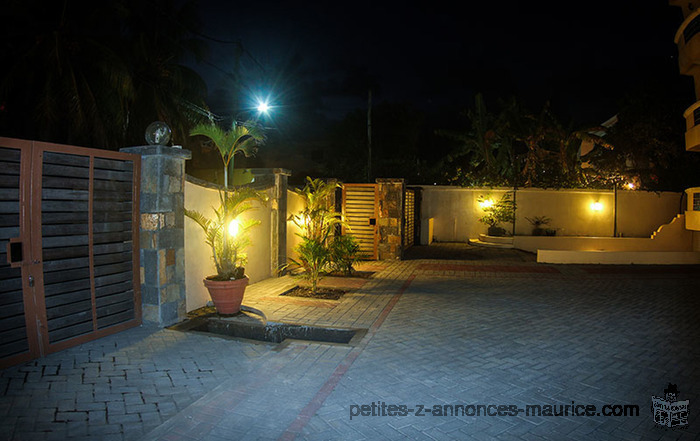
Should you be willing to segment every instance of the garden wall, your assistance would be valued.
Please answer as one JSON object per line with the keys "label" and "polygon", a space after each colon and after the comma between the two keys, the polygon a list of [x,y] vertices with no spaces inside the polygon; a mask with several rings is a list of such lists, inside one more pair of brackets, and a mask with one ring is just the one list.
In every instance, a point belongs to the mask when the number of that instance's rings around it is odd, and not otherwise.
{"label": "garden wall", "polygon": [[[548,228],[556,229],[558,236],[613,237],[616,229],[618,237],[648,237],[662,225],[671,221],[680,211],[682,193],[666,192],[661,193],[618,190],[616,204],[615,192],[610,190],[570,190],[519,189],[515,193],[517,208],[516,212],[515,235],[531,235],[532,226],[526,217],[545,216],[551,219]],[[477,221],[484,214],[477,202],[479,195],[491,195],[494,201],[513,189],[480,189],[437,186],[421,186],[422,191],[421,214],[422,223],[433,217],[434,240],[446,242],[452,241],[464,242],[486,232],[487,226]],[[595,202],[600,202],[600,211],[594,211],[590,206]],[[510,234],[512,225],[503,225]]]}
{"label": "garden wall", "polygon": [[[297,259],[297,254],[293,249],[301,242],[301,238],[297,235],[302,231],[294,222],[287,220],[287,230],[286,253],[288,258]],[[293,191],[288,189],[287,194],[287,219],[292,215],[299,214],[305,207],[303,198]]]}

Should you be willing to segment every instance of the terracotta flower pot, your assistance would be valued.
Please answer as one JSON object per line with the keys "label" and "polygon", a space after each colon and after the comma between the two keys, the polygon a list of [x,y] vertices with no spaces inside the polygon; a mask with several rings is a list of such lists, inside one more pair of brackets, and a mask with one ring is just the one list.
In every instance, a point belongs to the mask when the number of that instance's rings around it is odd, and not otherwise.
{"label": "terracotta flower pot", "polygon": [[245,290],[250,280],[246,275],[244,278],[224,281],[220,281],[204,279],[204,284],[207,288],[209,292],[216,309],[219,314],[235,314],[239,312]]}

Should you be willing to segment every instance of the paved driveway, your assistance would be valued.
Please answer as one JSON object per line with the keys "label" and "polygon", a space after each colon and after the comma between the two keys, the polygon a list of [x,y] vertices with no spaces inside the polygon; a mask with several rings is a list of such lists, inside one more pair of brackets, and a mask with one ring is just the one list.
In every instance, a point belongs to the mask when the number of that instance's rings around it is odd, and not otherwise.
{"label": "paved driveway", "polygon": [[[271,310],[276,319],[304,317],[308,322],[367,327],[367,335],[355,346],[289,341],[279,346],[166,330],[138,328],[0,372],[0,436],[9,439],[161,439],[165,440],[294,439],[695,439],[700,436],[700,311],[698,267],[624,266],[562,266],[537,264],[525,253],[501,250],[485,251],[466,247],[459,260],[418,259],[380,264],[374,277],[335,304],[284,303],[273,299],[291,281],[279,280],[253,285],[248,302]],[[652,396],[662,396],[669,382],[677,385],[680,400],[689,400],[689,423],[685,429],[673,430],[655,426],[651,413]],[[624,406],[629,407],[637,416],[602,416],[598,412],[624,412]],[[592,412],[593,416],[573,416],[573,409]],[[540,409],[543,415],[526,415],[527,410]]]}

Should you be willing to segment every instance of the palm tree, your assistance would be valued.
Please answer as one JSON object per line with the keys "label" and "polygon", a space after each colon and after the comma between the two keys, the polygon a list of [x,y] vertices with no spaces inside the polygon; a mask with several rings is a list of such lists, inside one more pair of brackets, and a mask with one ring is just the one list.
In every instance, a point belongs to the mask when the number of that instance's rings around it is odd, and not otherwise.
{"label": "palm tree", "polygon": [[223,162],[224,168],[224,187],[228,190],[228,176],[229,170],[233,171],[234,161],[235,154],[241,153],[248,157],[253,155],[257,150],[257,146],[265,142],[265,138],[264,129],[254,121],[250,120],[242,124],[240,124],[234,121],[230,130],[224,130],[215,124],[211,123],[205,124],[199,124],[190,131],[190,135],[194,136],[199,135],[207,137],[215,145],[219,152]]}
{"label": "palm tree", "polygon": [[298,255],[297,259],[289,258],[293,264],[304,269],[303,276],[311,282],[311,292],[316,294],[324,269],[331,263],[333,256],[328,240],[333,236],[337,225],[343,225],[342,221],[331,205],[332,197],[339,185],[335,182],[307,177],[305,186],[300,190],[295,192],[303,199],[304,207],[298,214],[289,217],[302,232],[298,234],[303,241],[294,249]]}

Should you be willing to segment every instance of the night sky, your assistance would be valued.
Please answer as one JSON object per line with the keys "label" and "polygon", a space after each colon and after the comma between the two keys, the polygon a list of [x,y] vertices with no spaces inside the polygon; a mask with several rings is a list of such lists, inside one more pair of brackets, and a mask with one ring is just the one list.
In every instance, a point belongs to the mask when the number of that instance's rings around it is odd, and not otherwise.
{"label": "night sky", "polygon": [[616,104],[624,94],[661,82],[673,82],[689,106],[694,100],[691,78],[678,75],[677,50],[673,37],[683,18],[679,8],[669,6],[666,1],[620,2],[601,1],[567,2],[460,2],[449,5],[438,2],[425,2],[408,6],[404,3],[284,2],[285,6],[263,2],[225,2],[202,0],[201,4],[202,33],[224,42],[209,41],[211,51],[209,63],[195,67],[207,80],[212,97],[212,110],[223,109],[221,102],[227,73],[234,70],[234,45],[225,42],[239,40],[244,50],[240,60],[240,71],[248,79],[250,95],[268,96],[281,109],[293,110],[291,83],[282,78],[268,80],[264,86],[255,81],[279,64],[296,57],[294,63],[304,80],[312,83],[323,92],[322,112],[332,118],[340,118],[348,111],[366,106],[366,93],[361,92],[365,84],[375,84],[375,100],[407,101],[428,112],[445,106],[465,109],[472,105],[474,93],[482,92],[488,100],[515,96],[529,108],[538,110],[546,100],[560,116],[580,124],[600,123],[616,113]]}

